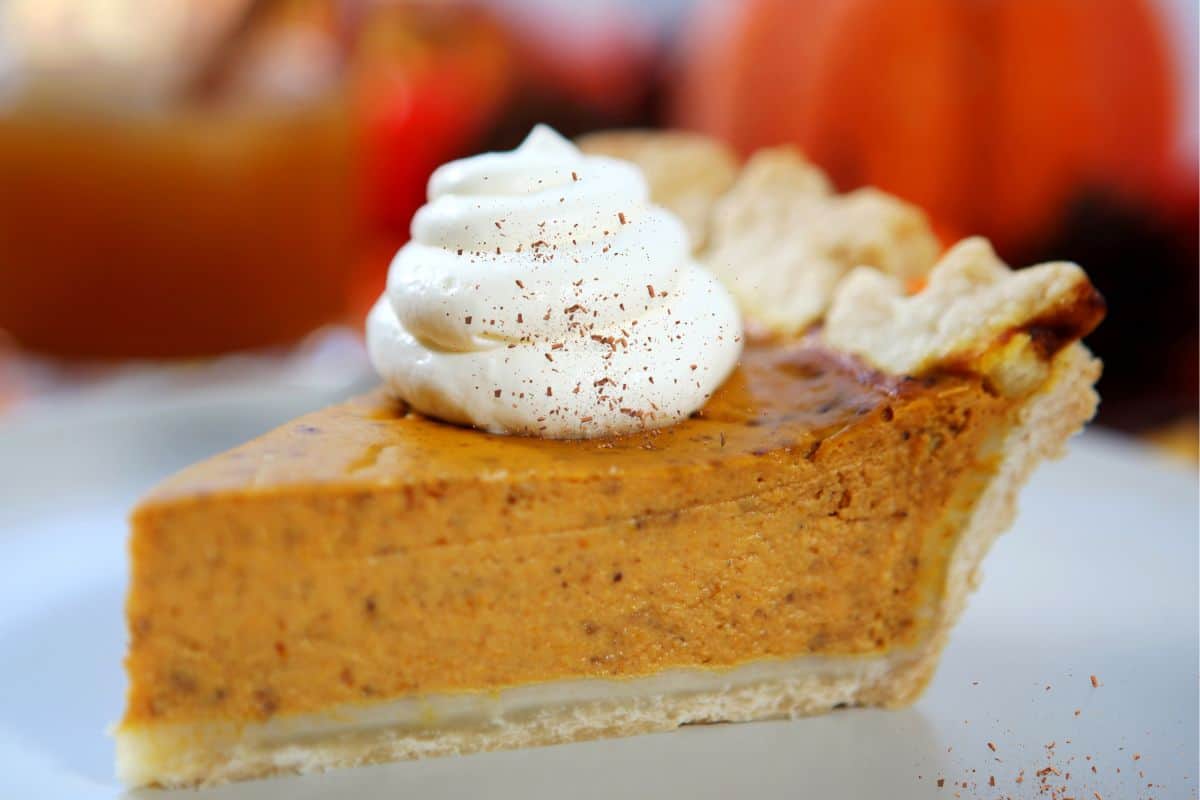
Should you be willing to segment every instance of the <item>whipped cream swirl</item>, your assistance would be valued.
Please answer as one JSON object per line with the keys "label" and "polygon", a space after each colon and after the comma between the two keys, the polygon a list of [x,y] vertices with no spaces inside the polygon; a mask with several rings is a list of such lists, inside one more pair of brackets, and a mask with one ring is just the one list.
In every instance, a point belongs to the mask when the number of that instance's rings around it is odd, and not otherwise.
{"label": "whipped cream swirl", "polygon": [[368,316],[367,341],[371,361],[393,392],[423,414],[493,432],[566,439],[609,436],[672,424],[698,410],[731,372],[741,352],[742,326],[734,301],[716,279],[692,260],[685,228],[673,214],[649,202],[647,182],[634,164],[585,154],[547,126],[537,126],[516,151],[485,154],[443,165],[430,178],[427,203],[413,218],[411,239],[393,259],[385,292]]}

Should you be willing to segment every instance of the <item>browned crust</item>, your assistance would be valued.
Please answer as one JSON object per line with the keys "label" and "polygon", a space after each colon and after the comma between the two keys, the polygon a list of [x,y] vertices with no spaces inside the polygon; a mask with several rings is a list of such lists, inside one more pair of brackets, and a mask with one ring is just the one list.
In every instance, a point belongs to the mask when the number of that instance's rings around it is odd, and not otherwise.
{"label": "browned crust", "polygon": [[949,565],[945,592],[932,635],[913,664],[896,672],[886,690],[868,701],[891,707],[907,705],[916,699],[932,677],[951,630],[965,608],[968,597],[981,581],[981,562],[999,535],[1011,526],[1017,511],[1017,494],[1041,460],[1062,457],[1068,439],[1080,430],[1094,415],[1099,399],[1093,387],[1101,372],[1101,365],[1082,344],[1075,343],[1053,359],[1049,380],[1020,408],[1018,423],[1004,442],[1001,465],[976,506],[960,537]]}
{"label": "browned crust", "polygon": [[856,268],[837,288],[821,333],[830,346],[855,354],[887,373],[916,375],[948,370],[980,375],[1001,394],[1020,397],[1044,383],[1049,373],[1049,360],[1062,349],[1091,331],[1104,316],[1104,302],[1080,266],[1064,262],[1046,263],[1015,272],[1002,262],[985,239],[976,237],[963,240],[948,251],[931,271],[926,286],[917,294],[908,294],[899,282],[869,267]]}
{"label": "browned crust", "polygon": [[1025,324],[1021,331],[1029,336],[1032,348],[1042,360],[1049,361],[1065,347],[1086,337],[1100,324],[1107,312],[1107,303],[1100,293],[1090,282],[1076,286],[1073,292],[1062,300],[1059,306]]}

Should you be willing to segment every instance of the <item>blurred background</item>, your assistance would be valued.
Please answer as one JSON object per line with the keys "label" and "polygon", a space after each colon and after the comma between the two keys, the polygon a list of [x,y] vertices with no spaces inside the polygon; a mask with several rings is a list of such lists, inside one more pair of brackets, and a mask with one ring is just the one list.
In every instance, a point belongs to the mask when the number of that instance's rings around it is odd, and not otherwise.
{"label": "blurred background", "polygon": [[1012,265],[1065,258],[1083,263],[1109,301],[1110,315],[1088,344],[1106,361],[1099,423],[1145,437],[1195,461],[1197,449],[1197,7],[1191,0],[426,0],[0,0],[0,419],[71,400],[195,393],[227,385],[312,384],[339,395],[371,382],[358,331],[435,166],[460,154],[514,146],[536,121],[571,135],[612,127],[682,127],[720,136],[745,154],[764,145],[795,142],[845,189],[871,183],[924,206],[947,242],[972,232],[989,235]]}

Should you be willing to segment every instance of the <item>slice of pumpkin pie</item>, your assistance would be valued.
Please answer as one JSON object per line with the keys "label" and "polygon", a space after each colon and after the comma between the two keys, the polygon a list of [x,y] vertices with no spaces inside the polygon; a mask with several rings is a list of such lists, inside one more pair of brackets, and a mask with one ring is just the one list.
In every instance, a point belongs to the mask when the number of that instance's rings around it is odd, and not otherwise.
{"label": "slice of pumpkin pie", "polygon": [[[131,785],[191,785],[400,759],[547,744],[668,729],[690,723],[800,716],[847,705],[898,706],[913,702],[927,682],[991,543],[1012,521],[1017,491],[1040,459],[1055,455],[1094,412],[1099,364],[1078,341],[1100,321],[1104,306],[1082,270],[1068,263],[1010,271],[983,240],[967,239],[942,255],[920,212],[877,191],[838,196],[815,168],[788,150],[757,154],[736,176],[720,146],[689,138],[679,160],[673,134],[627,134],[589,140],[585,154],[544,128],[516,151],[456,162],[440,169],[368,324],[368,347],[385,383],[377,392],[302,418],[168,479],[141,502],[132,515],[128,708],[117,730],[119,775]],[[687,224],[664,206],[683,201]]]}

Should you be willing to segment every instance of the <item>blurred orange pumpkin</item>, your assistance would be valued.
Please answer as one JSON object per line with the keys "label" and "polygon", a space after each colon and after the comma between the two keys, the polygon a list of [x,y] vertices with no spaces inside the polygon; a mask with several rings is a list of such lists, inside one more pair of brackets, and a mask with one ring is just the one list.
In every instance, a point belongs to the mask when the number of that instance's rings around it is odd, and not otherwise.
{"label": "blurred orange pumpkin", "polygon": [[1163,26],[1152,2],[1133,0],[748,0],[710,3],[698,14],[685,42],[683,72],[673,99],[674,122],[723,137],[742,150],[795,141],[844,188],[873,183],[923,205],[945,227],[990,235],[1002,246],[1019,248],[1046,236],[1066,204],[1081,190],[1100,188],[1136,202],[1156,193],[1168,177],[1177,119],[1177,96]]}

